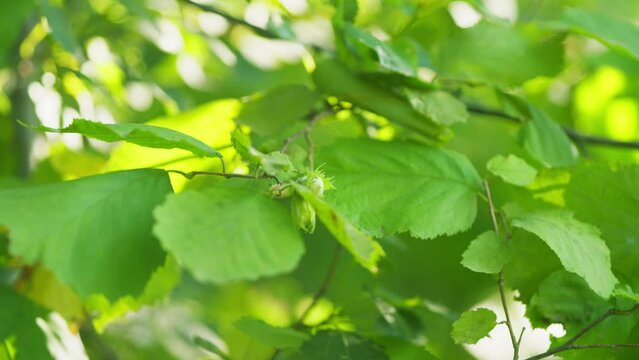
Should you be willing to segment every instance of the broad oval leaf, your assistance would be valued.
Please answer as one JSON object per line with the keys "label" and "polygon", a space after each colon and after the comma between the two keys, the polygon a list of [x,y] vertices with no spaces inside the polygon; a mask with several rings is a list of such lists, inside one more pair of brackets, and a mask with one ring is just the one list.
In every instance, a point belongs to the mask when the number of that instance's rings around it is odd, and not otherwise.
{"label": "broad oval leaf", "polygon": [[166,202],[155,210],[156,223],[154,232],[168,251],[200,281],[219,283],[246,279],[251,280],[266,276],[284,273],[293,269],[297,264],[304,251],[303,241],[290,216],[288,209],[282,204],[266,195],[266,188],[254,180],[235,180],[221,182],[203,191],[187,191],[168,197]]}
{"label": "broad oval leaf", "polygon": [[480,308],[467,311],[461,314],[460,318],[453,323],[453,329],[451,335],[456,344],[474,344],[488,335],[491,330],[496,326],[496,316],[494,312],[485,308]]}
{"label": "broad oval leaf", "polygon": [[56,274],[61,281],[69,284],[83,297],[100,292],[112,300],[128,294],[136,295],[141,292],[155,269],[163,263],[165,255],[156,239],[152,235],[152,211],[172,190],[167,174],[160,170],[144,169],[109,173],[60,183],[0,191],[0,222],[10,230],[10,251],[28,263],[41,262]]}
{"label": "broad oval leaf", "polygon": [[470,162],[463,156],[454,152],[407,142],[385,142],[360,139],[356,140],[339,140],[329,147],[322,149],[318,156],[327,174],[333,178],[336,190],[326,193],[326,200],[337,208],[347,219],[375,236],[379,236],[407,231],[416,237],[427,239],[445,234],[449,235],[468,229],[476,218],[476,195],[481,189],[481,180]]}
{"label": "broad oval leaf", "polygon": [[509,204],[504,209],[510,219],[513,226],[523,229],[536,235],[553,250],[566,270],[581,276],[598,295],[605,298],[609,297],[617,281],[611,270],[610,252],[605,242],[601,239],[599,230],[593,226],[576,220],[570,211],[562,209],[545,209],[531,210],[524,212],[519,209],[517,205]]}
{"label": "broad oval leaf", "polygon": [[202,142],[188,135],[177,131],[162,127],[144,124],[107,124],[81,119],[75,119],[67,128],[56,129],[43,126],[33,127],[41,131],[61,133],[75,133],[92,138],[107,142],[124,141],[146,147],[168,149],[173,149],[177,148],[187,150],[197,156],[204,157],[220,157],[221,155],[214,149]]}

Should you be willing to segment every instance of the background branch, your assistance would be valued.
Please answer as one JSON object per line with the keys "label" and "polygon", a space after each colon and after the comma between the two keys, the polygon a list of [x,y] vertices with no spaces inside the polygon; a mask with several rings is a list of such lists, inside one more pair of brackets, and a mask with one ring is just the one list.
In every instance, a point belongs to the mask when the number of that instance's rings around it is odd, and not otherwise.
{"label": "background branch", "polygon": [[[578,143],[613,147],[631,149],[639,149],[639,141],[622,141],[598,136],[583,134],[571,128],[563,126],[563,130],[570,138]],[[526,120],[515,115],[509,114],[500,110],[487,107],[479,104],[471,103],[466,103],[469,112],[481,115],[491,116],[500,118],[519,124]]]}
{"label": "background branch", "polygon": [[186,3],[194,6],[199,8],[204,11],[213,13],[218,15],[222,17],[228,21],[233,24],[240,25],[247,27],[259,35],[270,39],[281,40],[280,36],[270,31],[251,24],[240,18],[235,17],[227,13],[212,6],[198,3],[190,0],[182,0]]}
{"label": "background branch", "polygon": [[526,359],[527,360],[535,360],[544,358],[563,351],[579,349],[602,348],[639,347],[639,344],[609,344],[581,345],[573,345],[576,341],[585,335],[595,327],[608,318],[617,315],[629,315],[638,310],[639,310],[639,302],[631,308],[627,310],[615,309],[611,309],[606,312],[587,325],[571,338],[562,345],[551,349],[543,353]]}

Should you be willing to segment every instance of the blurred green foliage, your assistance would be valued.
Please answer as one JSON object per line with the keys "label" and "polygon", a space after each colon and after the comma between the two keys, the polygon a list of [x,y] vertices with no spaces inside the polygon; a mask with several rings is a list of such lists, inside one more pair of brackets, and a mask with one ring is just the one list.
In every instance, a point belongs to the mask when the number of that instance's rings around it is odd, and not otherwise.
{"label": "blurred green foliage", "polygon": [[[543,353],[531,331],[560,323],[566,333],[545,340],[556,348],[578,334],[578,344],[639,344],[639,314],[608,309],[636,309],[639,301],[639,44],[639,2],[624,0],[211,0],[0,0],[0,185],[0,360],[19,359],[354,359],[494,359],[490,347],[505,360],[520,346],[506,332],[503,304],[474,311],[504,288],[509,307],[516,301],[526,306],[520,358]],[[638,349],[560,351],[568,359],[636,359]]]}

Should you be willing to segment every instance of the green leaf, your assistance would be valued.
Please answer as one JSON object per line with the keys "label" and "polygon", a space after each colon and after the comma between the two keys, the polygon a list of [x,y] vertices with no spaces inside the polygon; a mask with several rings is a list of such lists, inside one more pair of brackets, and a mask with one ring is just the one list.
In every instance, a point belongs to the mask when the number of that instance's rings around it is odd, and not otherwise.
{"label": "green leaf", "polygon": [[252,146],[251,140],[249,136],[245,134],[237,127],[231,134],[231,140],[234,147],[236,151],[240,156],[244,160],[252,164],[259,164],[261,161],[261,153],[255,150]]}
{"label": "green leaf", "polygon": [[319,95],[305,86],[297,84],[290,84],[281,86],[254,97],[245,102],[236,120],[238,124],[250,126],[252,130],[261,135],[271,136],[280,134],[295,122],[301,120],[312,111],[315,105],[319,100]]}
{"label": "green leaf", "polygon": [[598,40],[609,47],[627,54],[639,59],[639,27],[635,24],[607,14],[601,11],[595,11],[579,8],[573,8],[565,10],[561,19],[549,25],[553,27],[566,28],[575,32]]}
{"label": "green leaf", "polygon": [[339,212],[356,225],[376,236],[408,231],[414,236],[427,239],[444,234],[452,234],[468,229],[474,221],[476,214],[476,193],[481,191],[481,182],[474,168],[464,156],[451,151],[405,142],[384,142],[360,139],[356,140],[345,139],[336,141],[331,147],[321,149],[318,157],[328,176],[333,177],[336,190],[326,194],[327,201],[335,206]]}
{"label": "green leaf", "polygon": [[250,317],[243,317],[234,323],[235,326],[250,337],[258,341],[275,348],[292,348],[300,346],[311,337],[307,334],[290,328],[276,327],[268,324],[261,320]]}
{"label": "green leaf", "polygon": [[375,53],[377,57],[377,61],[382,68],[408,76],[412,76],[416,75],[416,64],[412,64],[409,60],[406,59],[391,46],[378,39],[370,33],[364,30],[358,28],[348,23],[344,24],[344,31],[347,39],[359,44],[363,45],[366,49]]}
{"label": "green leaf", "polygon": [[0,67],[3,67],[14,55],[16,59],[18,59],[16,52],[13,48],[18,41],[18,37],[22,29],[23,23],[30,14],[34,6],[35,0],[26,0],[22,1],[0,1],[0,13],[5,14],[2,21],[0,21],[0,45]]}
{"label": "green leaf", "polygon": [[43,332],[38,326],[36,322],[36,318],[42,318],[46,316],[46,311],[26,298],[18,294],[10,287],[0,284],[0,342],[3,342],[15,335],[16,356],[14,360],[53,359],[47,348],[47,340]]}
{"label": "green leaf", "polygon": [[378,243],[350,223],[327,203],[307,188],[298,184],[294,184],[297,193],[307,201],[314,207],[316,214],[332,235],[351,253],[358,263],[373,272],[377,272],[377,261],[384,255],[384,251]]}
{"label": "green leaf", "polygon": [[166,202],[155,210],[156,223],[154,232],[168,251],[200,281],[219,283],[246,279],[250,280],[291,271],[297,264],[304,251],[303,241],[293,223],[288,210],[284,205],[266,195],[267,183],[260,183],[256,180],[239,180],[235,179],[217,183],[215,186],[202,191],[186,191],[168,197]]}
{"label": "green leaf", "polygon": [[424,346],[416,345],[407,341],[393,338],[384,338],[383,340],[379,340],[382,344],[386,353],[388,354],[391,360],[438,360],[438,358],[424,348]]}
{"label": "green leaf", "polygon": [[473,310],[465,311],[458,320],[453,323],[453,329],[451,334],[454,341],[458,344],[475,344],[481,339],[487,336],[492,329],[496,326],[496,316],[494,312],[485,308],[480,308]]}
{"label": "green leaf", "polygon": [[520,186],[526,186],[531,184],[535,179],[537,174],[537,170],[526,162],[526,161],[514,155],[510,154],[506,157],[499,155],[491,158],[487,164],[487,169],[493,174],[501,178],[508,183]]}
{"label": "green leaf", "polygon": [[380,349],[378,345],[355,334],[343,332],[331,331],[323,331],[318,333],[314,336],[301,347],[302,359],[309,360],[345,359],[352,360],[389,360],[386,354]]}
{"label": "green leaf", "polygon": [[107,142],[124,141],[145,147],[167,149],[181,149],[189,151],[197,156],[204,157],[222,157],[217,151],[204,143],[190,136],[171,129],[151,125],[141,124],[106,124],[80,119],[75,119],[72,124],[65,128],[61,129],[56,129],[43,126],[33,128],[41,131],[61,133],[77,133],[92,138]]}
{"label": "green leaf", "polygon": [[514,231],[511,235],[509,242],[509,246],[511,249],[511,259],[503,269],[505,280],[507,286],[518,291],[521,302],[528,303],[537,290],[540,284],[549,276],[554,272],[563,269],[559,260],[552,250],[542,241],[539,241],[536,235],[522,231]]}
{"label": "green leaf", "polygon": [[358,2],[351,0],[330,0],[331,3],[336,9],[334,17],[336,18],[333,20],[342,23],[345,21],[350,22],[354,22],[357,15],[358,9]]}
{"label": "green leaf", "polygon": [[639,238],[639,189],[637,185],[639,181],[639,165],[619,165],[612,167],[605,164],[590,164],[577,168],[572,175],[565,193],[565,200],[569,207],[574,211],[577,218],[597,226],[611,251],[613,268],[626,276],[634,286],[639,286],[636,276],[639,272],[639,248],[636,243]]}
{"label": "green leaf", "polygon": [[45,0],[39,0],[42,14],[46,19],[51,29],[51,33],[55,40],[61,44],[65,49],[71,53],[73,53],[78,49],[78,45],[75,39],[63,7],[61,5],[54,4],[53,1]]}
{"label": "green leaf", "polygon": [[112,300],[128,294],[139,294],[154,270],[163,263],[165,255],[152,233],[152,211],[172,190],[166,172],[159,170],[146,169],[109,173],[61,183],[0,191],[3,205],[0,209],[0,224],[6,225],[10,232],[10,252],[31,264],[41,262],[56,274],[61,281],[69,284],[83,297],[100,292]]}
{"label": "green leaf", "polygon": [[423,114],[437,123],[444,125],[449,125],[466,122],[469,116],[467,109],[464,103],[459,100],[448,92],[438,91],[423,92],[413,91],[407,91],[407,95],[411,104],[415,110]]}
{"label": "green leaf", "polygon": [[535,106],[530,105],[529,111],[531,118],[521,126],[519,137],[522,145],[534,159],[538,161],[546,167],[562,167],[571,166],[577,163],[577,149],[562,129],[560,125],[555,122],[545,113]]}
{"label": "green leaf", "polygon": [[277,151],[266,154],[259,154],[260,164],[264,172],[269,175],[276,177],[279,181],[284,182],[292,180],[295,176],[295,169],[288,155]]}
{"label": "green leaf", "polygon": [[566,323],[570,322],[575,323],[585,323],[591,320],[595,316],[607,311],[609,306],[606,301],[592,291],[588,286],[583,279],[571,273],[561,270],[552,274],[542,282],[537,292],[532,299],[528,310],[529,314],[534,314],[533,316],[542,318],[547,323]]}
{"label": "green leaf", "polygon": [[450,135],[443,127],[417,112],[409,103],[389,90],[372,81],[360,77],[350,71],[346,66],[334,59],[325,59],[317,62],[315,71],[313,73],[313,80],[320,91],[325,94],[335,96],[341,100],[350,102],[361,108],[378,114],[401,126],[433,139],[445,138]]}
{"label": "green leaf", "polygon": [[605,298],[609,297],[617,281],[611,270],[610,252],[603,240],[599,237],[600,233],[598,229],[591,225],[575,220],[571,212],[563,209],[539,209],[525,212],[514,204],[509,204],[504,209],[511,221],[512,226],[523,229],[536,235],[550,247],[558,257],[565,269],[582,277],[597,294]]}
{"label": "green leaf", "polygon": [[475,272],[494,274],[499,273],[509,260],[511,255],[509,246],[505,240],[501,239],[492,231],[488,231],[478,236],[475,240],[473,240],[463,255],[462,265]]}
{"label": "green leaf", "polygon": [[436,68],[443,78],[464,78],[494,84],[510,86],[520,84],[529,79],[539,76],[553,76],[562,69],[563,59],[563,39],[559,37],[550,37],[535,33],[533,28],[520,29],[504,22],[483,21],[470,28],[457,30],[454,34],[443,39],[432,53],[432,60]]}

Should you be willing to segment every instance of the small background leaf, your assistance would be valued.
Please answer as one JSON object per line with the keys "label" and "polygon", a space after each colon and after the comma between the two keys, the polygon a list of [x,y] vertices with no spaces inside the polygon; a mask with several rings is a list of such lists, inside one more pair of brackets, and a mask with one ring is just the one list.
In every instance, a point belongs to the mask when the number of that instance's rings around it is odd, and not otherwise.
{"label": "small background leaf", "polygon": [[537,170],[526,162],[526,161],[514,155],[510,154],[506,157],[498,155],[490,159],[486,167],[491,173],[501,178],[505,181],[512,184],[520,186],[525,186],[529,185],[534,181],[537,174]]}
{"label": "small background leaf", "polygon": [[13,289],[0,283],[0,338],[3,342],[8,341],[11,337],[15,337],[15,343],[17,350],[15,360],[22,360],[43,359],[41,360],[53,359],[47,348],[47,340],[43,332],[36,323],[36,318],[46,316],[46,310],[34,304],[26,298],[18,294]]}
{"label": "small background leaf", "polygon": [[256,96],[244,103],[236,119],[237,124],[250,126],[252,130],[261,135],[269,136],[278,135],[295,123],[300,121],[313,110],[314,106],[319,100],[319,95],[303,85],[293,84],[281,86]]}
{"label": "small background leaf", "polygon": [[372,342],[355,334],[332,331],[322,331],[315,335],[301,347],[302,359],[309,360],[343,359],[356,360],[387,360],[389,359],[380,348],[379,346]]}
{"label": "small background leaf", "polygon": [[494,312],[485,308],[481,308],[474,310],[470,310],[462,313],[460,318],[453,323],[452,337],[455,342],[459,344],[475,344],[481,339],[488,335],[491,330],[496,326],[496,316]]}
{"label": "small background leaf", "polygon": [[545,166],[550,167],[564,167],[576,164],[577,160],[577,151],[575,146],[564,132],[559,124],[555,122],[546,114],[541,110],[531,105],[529,110],[530,114],[530,119],[523,124],[520,130],[520,141],[531,156]]}
{"label": "small background leaf", "polygon": [[565,10],[561,19],[550,24],[553,27],[566,28],[580,34],[597,39],[608,46],[639,59],[639,28],[638,26],[620,18],[609,15],[601,11],[596,11],[579,8],[573,8]]}
{"label": "small background leaf", "polygon": [[257,341],[258,341],[275,348],[292,348],[301,346],[304,342],[310,338],[308,334],[289,328],[272,326],[260,320],[249,317],[245,317],[235,322],[235,326],[243,332]]}
{"label": "small background leaf", "polygon": [[465,122],[469,116],[466,105],[448,92],[436,90],[428,92],[407,91],[408,98],[413,108],[431,119],[437,123],[445,125],[450,125]]}
{"label": "small background leaf", "polygon": [[471,270],[477,272],[495,274],[502,270],[503,266],[510,260],[510,249],[507,243],[504,239],[500,239],[493,231],[487,231],[473,240],[463,255],[462,265]]}

